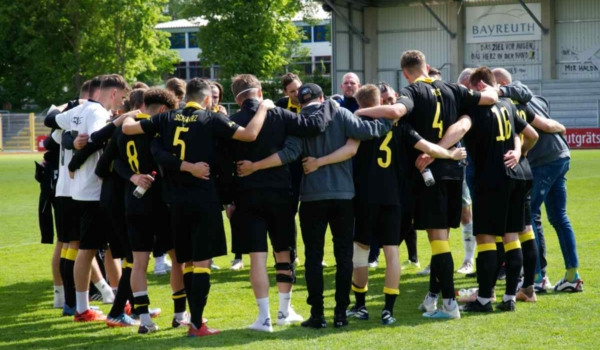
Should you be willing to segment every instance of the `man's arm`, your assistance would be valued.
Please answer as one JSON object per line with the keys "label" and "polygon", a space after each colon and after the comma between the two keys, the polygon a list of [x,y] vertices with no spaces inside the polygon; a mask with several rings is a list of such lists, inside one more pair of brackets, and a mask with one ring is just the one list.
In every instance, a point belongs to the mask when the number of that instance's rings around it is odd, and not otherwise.
{"label": "man's arm", "polygon": [[[112,138],[109,142],[101,156],[96,166],[95,173],[98,177],[103,178],[108,177],[111,172],[111,165],[113,161],[118,157],[119,153],[116,138]],[[69,168],[71,171],[71,164],[69,164]],[[89,145],[94,145],[90,143]],[[75,156],[72,158],[75,159]]]}
{"label": "man's arm", "polygon": [[263,170],[284,165],[296,160],[300,156],[302,149],[302,143],[301,139],[293,136],[288,136],[285,141],[282,149],[278,152],[273,154],[268,157],[256,162],[252,162],[247,160],[237,161],[237,173],[239,177],[247,176],[257,171]]}
{"label": "man's arm", "polygon": [[381,118],[390,119],[394,121],[398,120],[404,116],[408,113],[408,108],[402,103],[397,103],[393,105],[379,105],[381,106],[359,109],[355,113],[355,115],[360,116],[364,116],[374,118]]}
{"label": "man's arm", "polygon": [[317,158],[311,157],[307,157],[303,159],[303,163],[304,173],[307,174],[311,173],[315,171],[320,167],[327,165],[343,162],[355,156],[360,145],[360,141],[349,138],[344,146],[341,147],[335,151],[325,156]]}
{"label": "man's arm", "polygon": [[497,102],[499,98],[498,95],[497,91],[492,87],[486,84],[482,81],[479,84],[480,96],[481,94],[478,105],[491,105]]}
{"label": "man's arm", "polygon": [[392,128],[392,122],[386,119],[382,120],[366,121],[354,116],[351,112],[344,108],[340,108],[339,112],[345,125],[346,136],[360,141],[364,141],[385,136]]}
{"label": "man's arm", "polygon": [[523,144],[521,149],[521,153],[526,156],[528,151],[532,149],[535,145],[539,137],[538,133],[536,132],[534,128],[529,125],[528,124],[522,132],[524,139]]}
{"label": "man's arm", "polygon": [[276,111],[282,113],[286,126],[286,134],[301,137],[312,137],[316,136],[321,132],[326,130],[328,123],[325,122],[324,118],[318,116],[318,114],[308,115],[297,114],[284,109]]}
{"label": "man's arm", "polygon": [[507,97],[520,103],[527,104],[533,97],[533,93],[524,85],[519,82],[515,82],[504,86],[499,87],[498,92],[499,96]]}
{"label": "man's arm", "polygon": [[73,150],[74,148],[74,142],[75,138],[72,136],[71,131],[67,131],[63,133],[61,143],[62,147],[68,150]]}
{"label": "man's arm", "polygon": [[184,172],[189,172],[195,177],[205,180],[210,179],[210,166],[205,162],[192,163],[182,160],[170,153],[164,148],[162,138],[160,137],[155,137],[151,143],[151,152],[156,162],[164,168]]}
{"label": "man's arm", "polygon": [[272,101],[267,99],[262,101],[255,115],[247,126],[246,128],[239,126],[235,131],[232,138],[239,141],[250,142],[255,141],[264,123],[268,110],[275,108],[275,106]]}
{"label": "man's arm", "polygon": [[414,148],[419,150],[425,153],[434,158],[442,159],[446,159],[461,160],[466,158],[466,152],[465,148],[454,148],[451,150],[446,149],[423,139],[416,144],[415,144]]}
{"label": "man's arm", "polygon": [[513,132],[514,146],[514,150],[508,151],[504,156],[505,166],[512,169],[513,168],[518,164],[521,157],[522,151],[521,153],[522,146],[520,138],[518,134],[514,133]]}
{"label": "man's arm", "polygon": [[[472,125],[472,121],[469,115],[464,115],[459,118],[457,122],[451,125],[447,130],[443,137],[438,143],[437,145],[445,149],[452,147],[458,143],[470,129]],[[422,154],[416,159],[415,166],[420,169],[423,169],[433,162],[436,157],[431,157],[425,152],[427,154]]]}
{"label": "man's arm", "polygon": [[541,131],[548,133],[561,133],[563,136],[566,132],[566,128],[560,123],[554,120],[539,116],[540,115],[536,115],[531,125]]}
{"label": "man's arm", "polygon": [[134,118],[137,114],[141,113],[138,109],[127,113],[119,117],[122,126],[122,130],[123,134],[128,135],[134,135],[146,133],[152,135],[158,133],[158,123],[159,115],[155,115],[149,119],[144,119],[144,126],[140,121],[136,121]]}

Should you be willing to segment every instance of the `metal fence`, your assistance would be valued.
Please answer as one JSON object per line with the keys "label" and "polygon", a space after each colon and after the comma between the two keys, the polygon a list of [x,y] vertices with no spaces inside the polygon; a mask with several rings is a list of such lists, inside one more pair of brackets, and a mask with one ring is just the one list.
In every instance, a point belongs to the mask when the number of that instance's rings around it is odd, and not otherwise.
{"label": "metal fence", "polygon": [[14,152],[33,151],[37,150],[37,136],[47,134],[49,130],[44,127],[41,118],[36,118],[33,113],[10,113],[6,114],[0,114],[0,151],[7,152]]}

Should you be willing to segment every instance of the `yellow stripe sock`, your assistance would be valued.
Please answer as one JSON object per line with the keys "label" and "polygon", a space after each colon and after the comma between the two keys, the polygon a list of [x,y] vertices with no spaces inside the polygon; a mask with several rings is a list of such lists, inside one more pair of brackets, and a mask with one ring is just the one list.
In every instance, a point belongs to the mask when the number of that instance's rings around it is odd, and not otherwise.
{"label": "yellow stripe sock", "polygon": [[60,254],[61,259],[62,259],[66,258],[68,250],[69,249],[62,248],[61,251],[61,256]]}
{"label": "yellow stripe sock", "polygon": [[178,299],[185,298],[187,296],[184,292],[184,294],[176,295],[172,295],[172,298],[173,300]]}
{"label": "yellow stripe sock", "polygon": [[352,290],[353,292],[362,293],[366,293],[368,290],[368,284],[366,285],[362,288],[358,287],[353,284],[352,285]]}
{"label": "yellow stripe sock", "polygon": [[488,243],[484,244],[478,244],[477,247],[477,251],[480,253],[487,251],[493,251],[497,250],[496,245],[495,243]]}
{"label": "yellow stripe sock", "polygon": [[506,252],[516,249],[521,249],[521,244],[519,240],[515,240],[504,245],[505,251]]}
{"label": "yellow stripe sock", "polygon": [[399,289],[396,289],[385,287],[383,289],[384,294],[397,295],[401,294],[400,293]]}
{"label": "yellow stripe sock", "polygon": [[78,253],[78,251],[77,249],[69,248],[66,255],[66,259],[68,260],[75,261]]}
{"label": "yellow stripe sock", "polygon": [[198,274],[205,273],[210,275],[211,273],[211,272],[210,268],[194,267],[193,269],[193,273],[196,274]]}
{"label": "yellow stripe sock", "polygon": [[519,235],[519,239],[521,243],[523,243],[527,241],[535,239],[535,236],[533,231],[529,231],[523,234]]}
{"label": "yellow stripe sock", "polygon": [[438,240],[434,240],[436,241],[431,241],[431,243],[432,255],[436,255],[440,254],[449,253],[450,251],[449,243],[448,241]]}
{"label": "yellow stripe sock", "polygon": [[497,243],[501,243],[503,242],[503,238],[500,236],[496,236],[495,238],[495,242]]}
{"label": "yellow stripe sock", "polygon": [[184,274],[189,273],[193,273],[194,271],[194,267],[192,266],[187,266],[189,267],[185,267],[183,271]]}

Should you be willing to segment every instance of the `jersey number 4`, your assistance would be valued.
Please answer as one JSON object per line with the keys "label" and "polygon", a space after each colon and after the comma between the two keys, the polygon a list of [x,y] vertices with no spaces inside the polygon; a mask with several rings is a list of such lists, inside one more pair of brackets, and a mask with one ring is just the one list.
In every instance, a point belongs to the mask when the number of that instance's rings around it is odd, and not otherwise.
{"label": "jersey number 4", "polygon": [[443,120],[440,120],[441,110],[441,93],[439,89],[433,89],[431,90],[437,101],[436,110],[433,123],[432,126],[433,129],[439,129],[438,138],[442,140],[443,134]]}
{"label": "jersey number 4", "polygon": [[392,151],[389,146],[389,142],[391,141],[393,135],[393,131],[389,131],[386,136],[378,150],[385,152],[385,156],[384,157],[380,157],[377,159],[378,163],[379,166],[383,168],[388,168],[390,165],[392,161]]}
{"label": "jersey number 4", "polygon": [[182,140],[180,138],[182,132],[188,132],[190,128],[186,127],[177,127],[175,131],[175,134],[173,142],[173,146],[177,146],[177,145],[181,146],[180,157],[181,161],[185,159],[185,142]]}
{"label": "jersey number 4", "polygon": [[499,128],[499,136],[496,137],[496,141],[501,141],[499,142],[510,140],[512,133],[512,126],[511,126],[507,109],[503,107],[499,110],[495,105],[492,109],[492,113],[496,116]]}

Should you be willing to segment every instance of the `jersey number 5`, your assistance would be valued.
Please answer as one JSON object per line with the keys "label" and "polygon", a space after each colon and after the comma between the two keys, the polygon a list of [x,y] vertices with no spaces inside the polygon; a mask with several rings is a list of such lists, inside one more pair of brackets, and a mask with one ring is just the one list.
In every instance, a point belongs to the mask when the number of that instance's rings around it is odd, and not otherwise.
{"label": "jersey number 5", "polygon": [[497,141],[505,141],[510,140],[512,132],[512,127],[509,120],[507,108],[503,107],[499,110],[495,105],[492,109],[493,114],[496,116],[499,128],[499,136],[495,137]]}
{"label": "jersey number 5", "polygon": [[131,168],[134,173],[139,174],[139,163],[137,150],[135,144],[136,143],[132,140],[131,140],[127,142],[126,149],[129,163]]}
{"label": "jersey number 5", "polygon": [[379,166],[383,168],[387,168],[390,166],[392,159],[392,151],[389,146],[389,142],[391,141],[393,135],[392,131],[389,131],[386,136],[378,150],[385,152],[385,158],[380,157],[377,159],[378,163]]}
{"label": "jersey number 5", "polygon": [[177,127],[175,131],[175,134],[173,142],[173,146],[175,146],[180,145],[181,147],[180,155],[180,159],[183,160],[185,159],[185,142],[182,140],[180,138],[182,132],[188,132],[190,128],[186,127]]}

